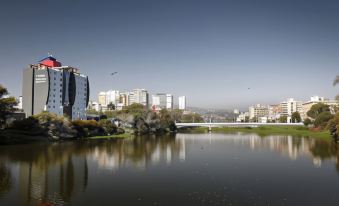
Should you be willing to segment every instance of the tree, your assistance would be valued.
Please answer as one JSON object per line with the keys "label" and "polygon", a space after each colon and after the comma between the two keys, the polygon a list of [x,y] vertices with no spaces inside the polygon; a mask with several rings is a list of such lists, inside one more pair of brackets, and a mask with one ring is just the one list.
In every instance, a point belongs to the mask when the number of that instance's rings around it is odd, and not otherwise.
{"label": "tree", "polygon": [[280,116],[279,121],[281,123],[287,123],[287,117],[285,116]]}
{"label": "tree", "polygon": [[13,97],[4,97],[9,94],[8,93],[7,89],[1,85],[0,86],[0,129],[4,123],[6,119],[6,116],[11,113],[15,111],[16,109],[13,107],[17,105],[17,102],[15,98]]}
{"label": "tree", "polygon": [[297,123],[301,122],[301,117],[299,112],[294,112],[292,115],[292,121],[293,123]]}
{"label": "tree", "polygon": [[317,127],[322,127],[324,128],[327,124],[329,121],[330,120],[333,118],[333,115],[328,111],[324,112],[323,112],[319,114],[316,118],[314,122],[314,125]]}
{"label": "tree", "polygon": [[329,121],[327,125],[327,129],[329,129],[331,134],[335,141],[336,140],[337,142],[339,135],[339,112],[337,112],[334,117],[335,118],[333,118]]}
{"label": "tree", "polygon": [[115,110],[116,107],[115,106],[113,103],[114,102],[110,102],[107,106],[108,110],[113,111],[111,110]]}
{"label": "tree", "polygon": [[0,194],[3,194],[8,192],[12,189],[13,183],[12,175],[10,169],[4,164],[6,163],[0,162]]}
{"label": "tree", "polygon": [[312,117],[310,118],[316,119],[318,116],[319,115],[324,112],[330,112],[330,110],[329,106],[323,103],[317,103],[316,105],[315,103],[307,113],[307,116]]}
{"label": "tree", "polygon": [[[337,75],[333,83],[333,86],[337,86],[335,85],[339,84],[339,75]],[[339,95],[338,95],[334,98],[337,98],[335,99],[339,101]]]}

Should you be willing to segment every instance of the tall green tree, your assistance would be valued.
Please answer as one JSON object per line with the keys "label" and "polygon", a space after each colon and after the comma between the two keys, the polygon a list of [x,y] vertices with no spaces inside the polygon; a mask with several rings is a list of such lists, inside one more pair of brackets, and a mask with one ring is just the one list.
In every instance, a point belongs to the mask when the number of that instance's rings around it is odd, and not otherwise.
{"label": "tall green tree", "polygon": [[107,106],[108,110],[113,111],[111,110],[115,110],[116,107],[115,106],[113,103],[114,102],[110,102]]}
{"label": "tall green tree", "polygon": [[[339,84],[339,75],[337,75],[333,83],[333,86],[337,86],[335,85]],[[339,101],[339,94],[334,98],[337,98],[335,99]]]}
{"label": "tall green tree", "polygon": [[330,112],[330,110],[329,106],[323,103],[317,103],[316,105],[315,103],[307,113],[308,116],[314,119],[316,119],[321,113],[326,112]]}
{"label": "tall green tree", "polygon": [[1,85],[0,86],[0,128],[4,125],[6,118],[7,115],[15,111],[16,109],[13,107],[17,105],[17,102],[15,98],[13,97],[6,97],[8,94],[8,92],[6,88]]}
{"label": "tall green tree", "polygon": [[301,117],[299,112],[294,112],[292,115],[292,121],[293,123],[297,123],[301,122]]}

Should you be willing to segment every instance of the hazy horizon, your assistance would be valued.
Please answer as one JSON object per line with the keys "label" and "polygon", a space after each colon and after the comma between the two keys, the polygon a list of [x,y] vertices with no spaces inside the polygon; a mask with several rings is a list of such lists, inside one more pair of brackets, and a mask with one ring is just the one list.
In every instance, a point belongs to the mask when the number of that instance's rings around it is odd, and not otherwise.
{"label": "hazy horizon", "polygon": [[[30,64],[36,63],[50,53],[65,65],[77,67],[84,74],[89,76],[91,89],[91,99],[96,100],[98,92],[112,89],[127,91],[137,88],[145,88],[152,94],[162,92],[174,94],[176,103],[178,96],[186,95],[188,106],[195,107],[229,109],[238,108],[243,110],[256,103],[267,104],[279,103],[291,97],[304,102],[315,95],[333,99],[338,92],[338,87],[333,87],[332,82],[339,73],[339,2],[330,0],[325,1],[305,0],[292,1],[264,0],[255,2],[248,0],[232,1],[202,1],[196,0],[148,1],[100,1],[74,0],[46,1],[38,0],[33,2],[13,0],[0,3],[0,20],[2,27],[0,42],[0,64],[1,74],[0,83],[7,87],[10,93],[15,96],[21,96],[22,78],[22,70]],[[114,76],[109,75],[114,71],[119,73]]]}

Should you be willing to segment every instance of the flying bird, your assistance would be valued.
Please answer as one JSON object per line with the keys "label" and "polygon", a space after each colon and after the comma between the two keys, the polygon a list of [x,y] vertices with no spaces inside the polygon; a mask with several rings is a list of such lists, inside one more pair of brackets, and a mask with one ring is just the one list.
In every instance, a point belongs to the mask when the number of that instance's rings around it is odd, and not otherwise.
{"label": "flying bird", "polygon": [[110,74],[112,75],[112,76],[118,73],[119,72],[114,72]]}

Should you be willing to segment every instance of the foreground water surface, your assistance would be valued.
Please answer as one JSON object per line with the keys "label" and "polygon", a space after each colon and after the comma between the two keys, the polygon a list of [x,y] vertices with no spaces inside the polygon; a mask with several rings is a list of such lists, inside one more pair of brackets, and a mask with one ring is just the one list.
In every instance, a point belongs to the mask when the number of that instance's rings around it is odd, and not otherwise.
{"label": "foreground water surface", "polygon": [[260,137],[256,135],[240,134],[178,134],[174,136],[147,137],[121,140],[94,140],[46,144],[0,146],[0,205],[159,205],[339,205],[339,147],[332,142],[317,139],[286,136],[276,136]]}

